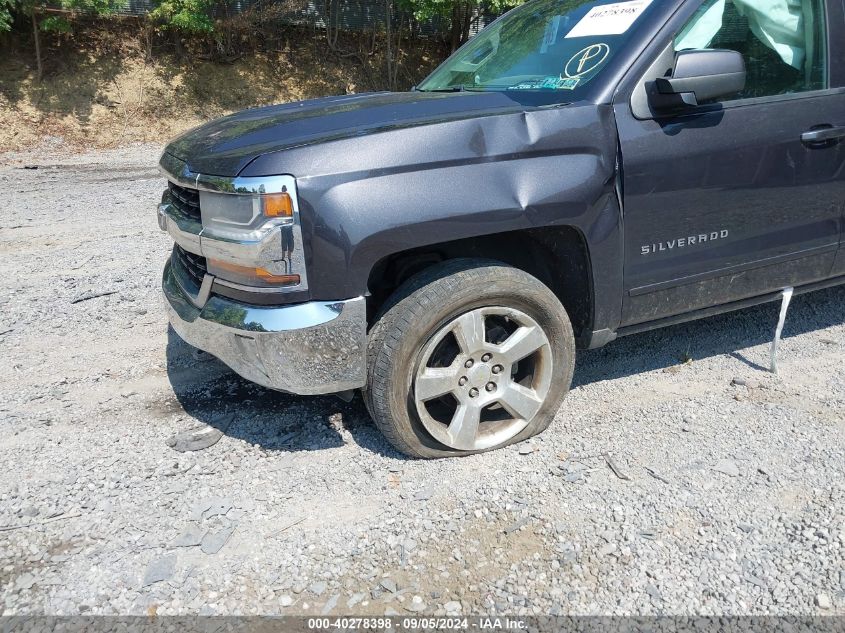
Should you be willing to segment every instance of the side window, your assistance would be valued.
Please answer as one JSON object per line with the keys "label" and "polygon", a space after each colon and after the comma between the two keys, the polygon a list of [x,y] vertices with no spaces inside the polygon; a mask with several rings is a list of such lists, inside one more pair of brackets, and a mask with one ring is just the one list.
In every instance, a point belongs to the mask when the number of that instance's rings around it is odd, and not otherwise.
{"label": "side window", "polygon": [[707,48],[730,49],[742,54],[746,63],[747,77],[745,91],[724,100],[760,97],[822,89],[826,87],[826,67],[825,16],[823,0],[706,0],[693,17],[675,38],[674,51]]}

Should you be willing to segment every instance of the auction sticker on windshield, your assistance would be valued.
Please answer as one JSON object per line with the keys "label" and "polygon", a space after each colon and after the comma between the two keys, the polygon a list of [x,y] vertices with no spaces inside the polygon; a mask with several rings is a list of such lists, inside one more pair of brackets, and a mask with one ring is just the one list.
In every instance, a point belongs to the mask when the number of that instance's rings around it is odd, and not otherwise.
{"label": "auction sticker on windshield", "polygon": [[651,4],[652,0],[630,0],[628,1],[596,6],[589,10],[587,14],[579,21],[564,38],[569,38],[604,35],[616,35],[624,33],[631,27],[642,12]]}
{"label": "auction sticker on windshield", "polygon": [[578,78],[589,73],[594,70],[603,63],[610,53],[610,49],[608,45],[603,43],[599,43],[588,46],[571,57],[564,67],[564,75],[568,78]]}

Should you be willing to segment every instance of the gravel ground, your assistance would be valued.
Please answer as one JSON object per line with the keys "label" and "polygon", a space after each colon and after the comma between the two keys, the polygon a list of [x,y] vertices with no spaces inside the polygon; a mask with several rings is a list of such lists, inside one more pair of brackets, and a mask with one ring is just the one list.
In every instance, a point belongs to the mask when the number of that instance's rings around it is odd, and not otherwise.
{"label": "gravel ground", "polygon": [[[845,288],[795,298],[787,320],[777,377],[764,370],[778,310],[774,304],[620,340],[601,350],[580,353],[573,390],[547,433],[521,445],[481,456],[433,462],[407,461],[380,438],[358,398],[348,405],[332,397],[299,398],[250,385],[209,356],[186,346],[167,326],[157,285],[171,243],[156,227],[154,208],[164,184],[156,170],[157,148],[144,146],[59,158],[48,152],[0,156],[0,185],[5,194],[0,213],[0,429],[0,602],[3,614],[379,614],[410,613],[603,614],[845,614]],[[195,452],[178,452],[186,432],[208,424],[211,447]]]}

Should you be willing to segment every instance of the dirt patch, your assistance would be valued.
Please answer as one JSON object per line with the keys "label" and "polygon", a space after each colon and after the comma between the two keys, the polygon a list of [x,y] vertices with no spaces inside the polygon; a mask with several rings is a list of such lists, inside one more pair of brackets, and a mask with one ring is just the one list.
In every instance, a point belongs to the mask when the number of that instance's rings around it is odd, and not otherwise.
{"label": "dirt patch", "polygon": [[[54,44],[47,55],[45,77],[37,82],[33,55],[26,44],[8,46],[0,58],[0,151],[21,151],[40,144],[63,145],[72,150],[84,148],[110,148],[137,142],[160,143],[207,120],[246,108],[325,96],[387,89],[383,58],[378,51],[362,58],[333,55],[318,33],[289,26],[280,37],[275,50],[254,52],[227,63],[204,60],[195,55],[178,55],[161,51],[151,58],[131,32]],[[404,56],[399,88],[406,89],[425,76],[440,60],[440,50],[423,42],[413,45]]]}

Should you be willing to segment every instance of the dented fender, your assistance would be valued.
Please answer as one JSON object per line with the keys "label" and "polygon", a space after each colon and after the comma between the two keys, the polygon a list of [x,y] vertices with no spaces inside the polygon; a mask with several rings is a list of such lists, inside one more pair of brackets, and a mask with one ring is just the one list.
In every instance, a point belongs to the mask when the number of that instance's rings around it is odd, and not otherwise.
{"label": "dented fender", "polygon": [[526,108],[455,120],[447,120],[295,147],[259,156],[241,172],[242,177],[286,173],[296,175],[312,298],[320,301],[366,294],[368,277],[375,263],[391,254],[441,242],[530,228],[572,226],[582,234],[589,249],[594,308],[593,330],[615,329],[620,319],[622,287],[622,215],[616,189],[617,135],[611,107],[587,103],[562,106]]}

